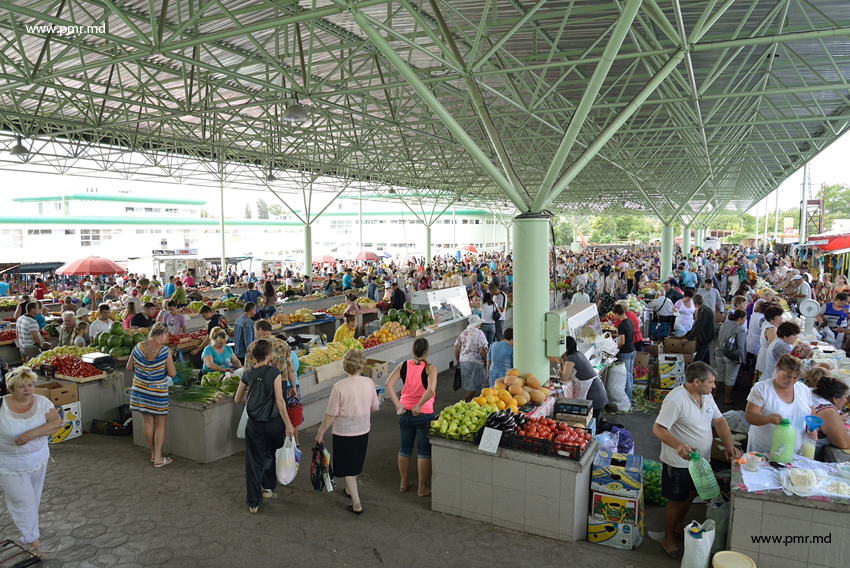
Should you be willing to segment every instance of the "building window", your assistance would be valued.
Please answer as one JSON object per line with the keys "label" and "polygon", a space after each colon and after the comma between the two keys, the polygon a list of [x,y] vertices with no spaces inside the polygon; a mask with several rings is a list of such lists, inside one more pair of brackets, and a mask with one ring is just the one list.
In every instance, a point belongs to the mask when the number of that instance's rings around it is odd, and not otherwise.
{"label": "building window", "polygon": [[144,207],[144,212],[148,213],[152,213],[154,211],[153,208],[146,207],[145,209]]}
{"label": "building window", "polygon": [[155,213],[161,213],[162,209],[160,208],[154,208],[153,211]]}
{"label": "building window", "polygon": [[65,229],[64,234],[67,235],[74,235],[76,234],[76,230],[74,229]]}
{"label": "building window", "polygon": [[125,207],[125,212],[134,212],[135,210],[135,208],[133,207]]}
{"label": "building window", "polygon": [[480,225],[480,220],[476,219],[475,221],[474,219],[474,224],[478,225],[479,223]]}
{"label": "building window", "polygon": [[469,224],[469,220],[467,219],[463,219],[462,222],[462,224],[467,225],[465,224]]}
{"label": "building window", "polygon": [[450,219],[446,219],[442,222],[445,224],[451,224],[452,222],[452,220]]}
{"label": "building window", "polygon": [[50,229],[31,229],[27,230],[27,235],[50,235],[52,234],[52,230]]}
{"label": "building window", "polygon": [[370,248],[374,245],[371,243],[366,243],[364,242],[363,244],[364,248]]}
{"label": "building window", "polygon": [[62,210],[62,202],[57,202],[53,205],[55,205],[54,209],[60,211]]}
{"label": "building window", "polygon": [[167,213],[177,213],[178,211],[178,209],[172,208],[166,208],[165,211]]}

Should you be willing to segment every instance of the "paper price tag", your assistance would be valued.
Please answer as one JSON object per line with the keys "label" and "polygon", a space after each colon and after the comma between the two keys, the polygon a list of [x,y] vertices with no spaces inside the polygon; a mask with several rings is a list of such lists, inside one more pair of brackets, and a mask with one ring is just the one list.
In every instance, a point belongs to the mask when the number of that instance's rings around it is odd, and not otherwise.
{"label": "paper price tag", "polygon": [[492,453],[496,453],[498,449],[502,434],[500,430],[493,429],[486,426],[483,430],[478,449],[482,451]]}

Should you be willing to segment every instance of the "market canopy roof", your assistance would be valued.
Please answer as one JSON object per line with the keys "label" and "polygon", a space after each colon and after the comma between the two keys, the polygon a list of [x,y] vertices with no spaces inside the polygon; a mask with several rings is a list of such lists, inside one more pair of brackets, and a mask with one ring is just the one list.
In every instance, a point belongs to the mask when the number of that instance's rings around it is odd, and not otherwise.
{"label": "market canopy roof", "polygon": [[[0,147],[13,148],[20,133],[29,155],[0,153],[0,168],[190,183],[203,186],[264,189],[296,171],[303,184],[322,178],[338,180],[330,195],[356,194],[352,179],[367,180],[384,198],[449,204],[458,199],[504,211],[557,211],[581,213],[653,213],[660,218],[707,216],[728,206],[742,212],[778,186],[785,178],[846,131],[850,117],[850,20],[846,0],[791,1],[649,0],[428,0],[329,0],[213,2],[20,2],[0,2],[0,27],[5,41],[0,69]],[[286,108],[297,98],[310,115],[307,123],[286,122]],[[391,185],[409,188],[402,197],[390,192]],[[286,201],[292,189],[275,187]]]}

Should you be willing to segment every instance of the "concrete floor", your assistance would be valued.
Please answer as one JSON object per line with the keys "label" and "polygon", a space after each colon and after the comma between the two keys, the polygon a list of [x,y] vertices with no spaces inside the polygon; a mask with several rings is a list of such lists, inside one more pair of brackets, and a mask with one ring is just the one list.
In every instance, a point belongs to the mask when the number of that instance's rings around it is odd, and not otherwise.
{"label": "concrete floor", "polygon": [[[398,437],[396,417],[389,403],[373,417],[368,456],[359,482],[365,513],[356,517],[345,509],[349,503],[340,492],[316,494],[309,482],[309,453],[316,430],[301,432],[305,464],[292,486],[278,488],[279,499],[267,501],[254,516],[244,507],[244,452],[205,466],[179,458],[162,470],[151,467],[147,450],[132,445],[132,438],[113,438],[88,434],[51,448],[54,461],[49,463],[40,518],[42,538],[48,558],[43,565],[50,568],[131,568],[155,566],[196,567],[338,566],[461,567],[466,568],[570,566],[574,568],[644,567],[663,568],[680,565],[660,555],[660,545],[647,539],[636,551],[624,551],[585,542],[570,544],[520,533],[430,511],[430,498],[418,498],[415,488],[400,494],[397,464]],[[637,434],[637,452],[655,460],[661,447],[650,432],[654,415],[634,414],[611,417]],[[451,372],[440,375],[437,409],[453,403],[460,397],[451,388]],[[0,507],[0,529],[4,538],[18,538],[4,503]],[[648,530],[661,530],[662,507],[647,506]]]}

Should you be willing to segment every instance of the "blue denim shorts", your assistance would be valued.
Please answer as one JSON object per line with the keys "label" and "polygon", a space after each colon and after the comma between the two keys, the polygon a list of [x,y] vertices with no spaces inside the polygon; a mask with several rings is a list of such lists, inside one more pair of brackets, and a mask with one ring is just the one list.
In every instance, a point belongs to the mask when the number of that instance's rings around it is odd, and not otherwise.
{"label": "blue denim shorts", "polygon": [[399,454],[401,457],[410,458],[413,451],[414,441],[417,446],[418,459],[431,459],[431,447],[428,435],[430,424],[434,419],[434,413],[416,415],[415,417],[409,409],[405,414],[398,417],[401,442]]}

